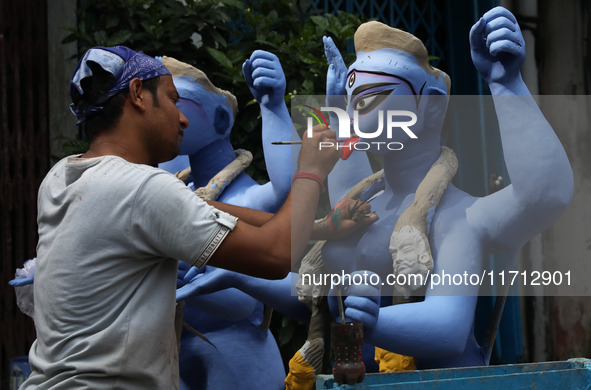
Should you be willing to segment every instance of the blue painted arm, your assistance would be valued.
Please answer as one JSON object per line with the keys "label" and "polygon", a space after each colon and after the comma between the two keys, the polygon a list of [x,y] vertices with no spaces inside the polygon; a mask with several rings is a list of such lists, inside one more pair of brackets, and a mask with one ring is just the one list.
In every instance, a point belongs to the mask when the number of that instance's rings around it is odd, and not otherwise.
{"label": "blue painted arm", "polygon": [[206,295],[191,295],[185,300],[189,305],[217,318],[224,319],[230,321],[237,321],[249,318],[253,313],[258,302],[252,297],[234,288],[229,288]]}
{"label": "blue painted arm", "polygon": [[507,9],[496,7],[485,14],[472,28],[470,35],[471,52],[474,64],[491,89],[498,118],[505,161],[512,184],[500,191],[479,200],[468,211],[468,218],[496,250],[512,250],[521,246],[530,238],[550,225],[566,210],[573,193],[573,174],[566,154],[558,138],[533,99],[521,77],[520,68],[525,56],[525,47],[523,38],[515,17]]}
{"label": "blue painted arm", "polygon": [[381,348],[398,353],[419,358],[432,359],[457,355],[464,351],[471,329],[478,296],[428,296],[423,302],[403,304],[381,308],[374,331],[367,332],[366,341]]}
{"label": "blue painted arm", "polygon": [[266,166],[270,181],[262,186],[250,188],[245,195],[249,200],[250,207],[268,211],[276,211],[284,201],[291,187],[291,164],[292,156],[290,147],[270,144],[275,141],[287,141],[292,139],[295,131],[292,127],[291,119],[284,100],[286,84],[285,76],[278,58],[273,54],[265,51],[257,50],[243,63],[243,73],[246,81],[254,97],[260,105],[262,118],[262,140]]}
{"label": "blue painted arm", "polygon": [[207,280],[209,273],[215,272],[216,268],[207,266],[200,268],[194,267],[184,262],[179,261],[179,267],[177,275],[177,286],[176,297],[177,301],[184,300],[190,305],[195,307],[206,313],[219,318],[234,321],[236,321],[247,318],[252,314],[256,306],[256,300],[240,291],[229,286],[206,295],[198,295],[192,294],[193,288],[199,285],[202,280]]}
{"label": "blue painted arm", "polygon": [[[372,297],[349,297],[345,300],[346,314],[356,320],[364,320],[364,334],[366,342],[390,351],[419,358],[432,359],[457,355],[464,351],[471,333],[479,286],[466,286],[459,289],[455,286],[436,285],[432,289],[428,289],[426,299],[422,302],[401,304],[392,306],[382,307],[376,313],[376,300]],[[457,237],[462,237],[467,242],[476,242],[477,238],[468,226],[449,228],[449,221],[441,221],[439,226],[442,231],[446,225],[448,233],[444,235],[437,254],[434,272],[440,274],[444,271],[448,274],[482,274],[482,250],[476,245],[457,245]],[[461,257],[465,261],[458,261]],[[436,234],[442,235],[441,231]]]}
{"label": "blue painted arm", "polygon": [[209,295],[217,291],[221,291],[231,287],[238,289],[278,311],[290,317],[300,321],[308,321],[310,313],[306,306],[298,301],[297,296],[293,295],[296,289],[291,286],[297,282],[297,280],[292,273],[282,280],[269,280],[250,277],[245,275],[219,268],[206,266],[206,272],[202,274],[199,278],[196,278],[177,290],[177,298],[190,296],[195,297],[201,295]]}

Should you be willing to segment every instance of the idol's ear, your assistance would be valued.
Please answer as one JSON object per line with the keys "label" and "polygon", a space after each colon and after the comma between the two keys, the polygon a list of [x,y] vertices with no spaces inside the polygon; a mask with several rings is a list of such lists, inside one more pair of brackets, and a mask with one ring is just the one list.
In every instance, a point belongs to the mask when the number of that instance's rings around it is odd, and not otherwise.
{"label": "idol's ear", "polygon": [[216,133],[222,135],[229,133],[230,121],[230,115],[226,107],[222,106],[218,106],[215,112],[214,125]]}
{"label": "idol's ear", "polygon": [[446,115],[449,98],[445,90],[437,86],[430,86],[424,88],[420,105],[423,106],[423,113],[432,125],[439,126],[443,124],[443,121]]}
{"label": "idol's ear", "polygon": [[423,93],[423,95],[447,95],[447,92],[444,90],[436,86],[430,86],[426,87]]}

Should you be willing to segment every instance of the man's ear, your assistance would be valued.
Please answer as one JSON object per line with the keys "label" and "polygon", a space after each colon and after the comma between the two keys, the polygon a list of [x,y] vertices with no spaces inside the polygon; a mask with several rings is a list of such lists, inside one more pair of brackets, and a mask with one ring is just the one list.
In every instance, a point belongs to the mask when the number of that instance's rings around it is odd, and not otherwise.
{"label": "man's ear", "polygon": [[141,110],[145,110],[145,95],[146,91],[143,87],[142,81],[138,77],[131,80],[129,87],[129,99],[133,106]]}

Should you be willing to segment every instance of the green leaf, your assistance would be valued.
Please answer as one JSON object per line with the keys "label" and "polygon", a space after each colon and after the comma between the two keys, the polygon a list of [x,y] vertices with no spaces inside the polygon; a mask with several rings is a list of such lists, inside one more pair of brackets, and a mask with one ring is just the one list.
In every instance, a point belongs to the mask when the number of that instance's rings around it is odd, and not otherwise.
{"label": "green leaf", "polygon": [[105,27],[106,29],[110,29],[117,26],[119,23],[119,16],[116,14],[108,14],[106,18]]}
{"label": "green leaf", "polygon": [[125,44],[133,37],[133,33],[130,31],[125,30],[122,30],[118,31],[114,34],[108,39],[108,46],[114,46],[118,45]]}
{"label": "green leaf", "polygon": [[307,64],[315,64],[320,63],[320,59],[317,57],[309,53],[304,52],[300,52],[299,54],[300,58],[301,61]]}
{"label": "green leaf", "polygon": [[223,48],[227,47],[227,43],[226,41],[220,33],[214,29],[210,29],[209,33],[210,33],[217,43],[218,42]]}
{"label": "green leaf", "polygon": [[234,7],[241,10],[245,8],[245,6],[243,2],[239,0],[225,0],[224,3],[228,6]]}
{"label": "green leaf", "polygon": [[310,19],[316,26],[320,27],[320,29],[325,30],[328,28],[329,24],[328,20],[326,17],[320,16],[311,16]]}
{"label": "green leaf", "polygon": [[224,53],[216,49],[211,47],[206,48],[209,54],[221,65],[226,68],[230,68],[232,67],[232,63],[231,62]]}
{"label": "green leaf", "polygon": [[107,44],[107,36],[105,31],[103,30],[98,30],[100,31],[96,31],[93,35],[93,38],[95,43],[100,46],[106,46]]}

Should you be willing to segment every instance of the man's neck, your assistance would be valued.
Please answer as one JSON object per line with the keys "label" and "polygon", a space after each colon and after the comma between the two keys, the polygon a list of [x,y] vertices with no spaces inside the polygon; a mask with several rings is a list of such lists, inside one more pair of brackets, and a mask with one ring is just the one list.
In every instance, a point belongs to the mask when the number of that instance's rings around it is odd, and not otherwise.
{"label": "man's neck", "polygon": [[124,112],[115,125],[109,128],[101,130],[99,134],[94,138],[90,144],[89,150],[81,157],[85,158],[98,157],[109,155],[118,156],[132,163],[150,165],[154,164],[149,151],[144,145],[140,123],[137,118],[126,113],[126,109],[124,106]]}

